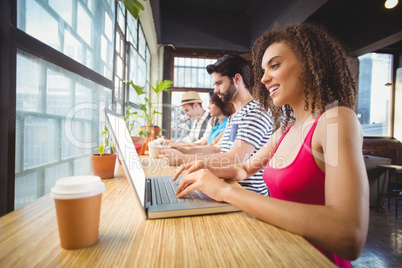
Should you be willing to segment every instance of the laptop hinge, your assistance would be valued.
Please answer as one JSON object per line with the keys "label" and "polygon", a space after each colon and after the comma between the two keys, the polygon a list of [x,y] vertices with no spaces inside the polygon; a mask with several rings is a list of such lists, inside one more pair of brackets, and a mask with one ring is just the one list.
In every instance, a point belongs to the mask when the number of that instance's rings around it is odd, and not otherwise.
{"label": "laptop hinge", "polygon": [[145,209],[147,213],[149,207],[151,206],[152,202],[151,184],[151,180],[148,180],[147,178],[146,183],[145,200]]}

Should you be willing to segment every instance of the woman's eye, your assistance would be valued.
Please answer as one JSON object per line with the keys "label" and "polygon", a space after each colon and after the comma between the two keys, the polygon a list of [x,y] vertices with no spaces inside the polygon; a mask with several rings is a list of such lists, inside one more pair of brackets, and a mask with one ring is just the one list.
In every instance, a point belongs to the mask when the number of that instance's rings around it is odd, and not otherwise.
{"label": "woman's eye", "polygon": [[275,64],[271,65],[272,70],[273,69],[276,69],[279,65],[280,64]]}

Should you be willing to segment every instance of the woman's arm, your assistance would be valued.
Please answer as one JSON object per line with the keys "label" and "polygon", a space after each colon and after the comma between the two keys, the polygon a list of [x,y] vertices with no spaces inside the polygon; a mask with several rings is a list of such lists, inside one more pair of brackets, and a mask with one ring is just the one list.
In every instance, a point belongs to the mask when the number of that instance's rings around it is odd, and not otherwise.
{"label": "woman's arm", "polygon": [[[216,158],[214,161],[214,158],[204,159],[183,164],[177,168],[174,174],[173,180],[177,179],[178,176],[185,170],[187,170],[185,174],[189,174],[198,170],[206,168],[210,170],[214,175],[220,178],[227,179],[233,179],[239,181],[243,180],[251,176],[259,171],[265,167],[271,156],[275,150],[279,135],[282,133],[278,129],[271,137],[266,144],[246,161],[243,163],[232,163],[228,158],[225,166],[221,158]],[[221,156],[224,154],[220,154]]]}
{"label": "woman's arm", "polygon": [[353,111],[345,108],[330,109],[322,115],[322,119],[317,126],[312,143],[313,149],[322,148],[325,171],[325,190],[326,202],[325,206],[304,204],[268,198],[250,191],[224,183],[208,170],[202,169],[183,177],[178,190],[178,198],[187,192],[197,189],[217,200],[228,202],[246,212],[283,229],[301,235],[316,245],[336,254],[342,258],[352,260],[357,258],[362,250],[367,236],[369,211],[368,198],[368,181],[362,155],[362,136],[360,126]]}

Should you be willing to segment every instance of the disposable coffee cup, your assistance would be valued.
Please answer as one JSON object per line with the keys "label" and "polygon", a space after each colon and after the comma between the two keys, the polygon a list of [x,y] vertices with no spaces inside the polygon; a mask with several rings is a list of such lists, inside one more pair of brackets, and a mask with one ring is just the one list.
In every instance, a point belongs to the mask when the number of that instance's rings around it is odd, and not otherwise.
{"label": "disposable coffee cup", "polygon": [[150,157],[155,159],[159,157],[159,152],[160,154],[159,150],[161,150],[157,147],[160,146],[160,143],[155,140],[153,141],[148,143],[149,151],[149,153]]}
{"label": "disposable coffee cup", "polygon": [[56,185],[51,190],[51,195],[54,199],[55,203],[57,218],[61,247],[65,249],[77,249],[87,247],[95,244],[98,240],[99,226],[101,206],[101,196],[105,189],[105,185],[98,176],[75,176],[61,179],[56,181]]}

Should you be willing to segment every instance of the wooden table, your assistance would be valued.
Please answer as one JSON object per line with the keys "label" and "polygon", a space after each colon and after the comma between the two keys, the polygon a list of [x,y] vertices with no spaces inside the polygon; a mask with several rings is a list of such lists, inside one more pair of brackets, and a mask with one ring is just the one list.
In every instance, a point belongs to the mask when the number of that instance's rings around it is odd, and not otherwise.
{"label": "wooden table", "polygon": [[[114,179],[103,180],[107,188],[102,197],[102,205],[98,243],[90,247],[77,250],[65,250],[60,247],[54,201],[50,196],[43,197],[31,204],[10,213],[0,218],[0,267],[82,267],[232,267],[335,267],[332,263],[303,238],[272,226],[242,212],[222,214],[153,220],[146,220],[141,213],[139,205],[134,197],[134,193],[125,176],[123,169],[119,166]],[[154,176],[172,174],[174,167],[170,167],[161,159],[151,160],[147,157],[141,157],[146,174]]]}

